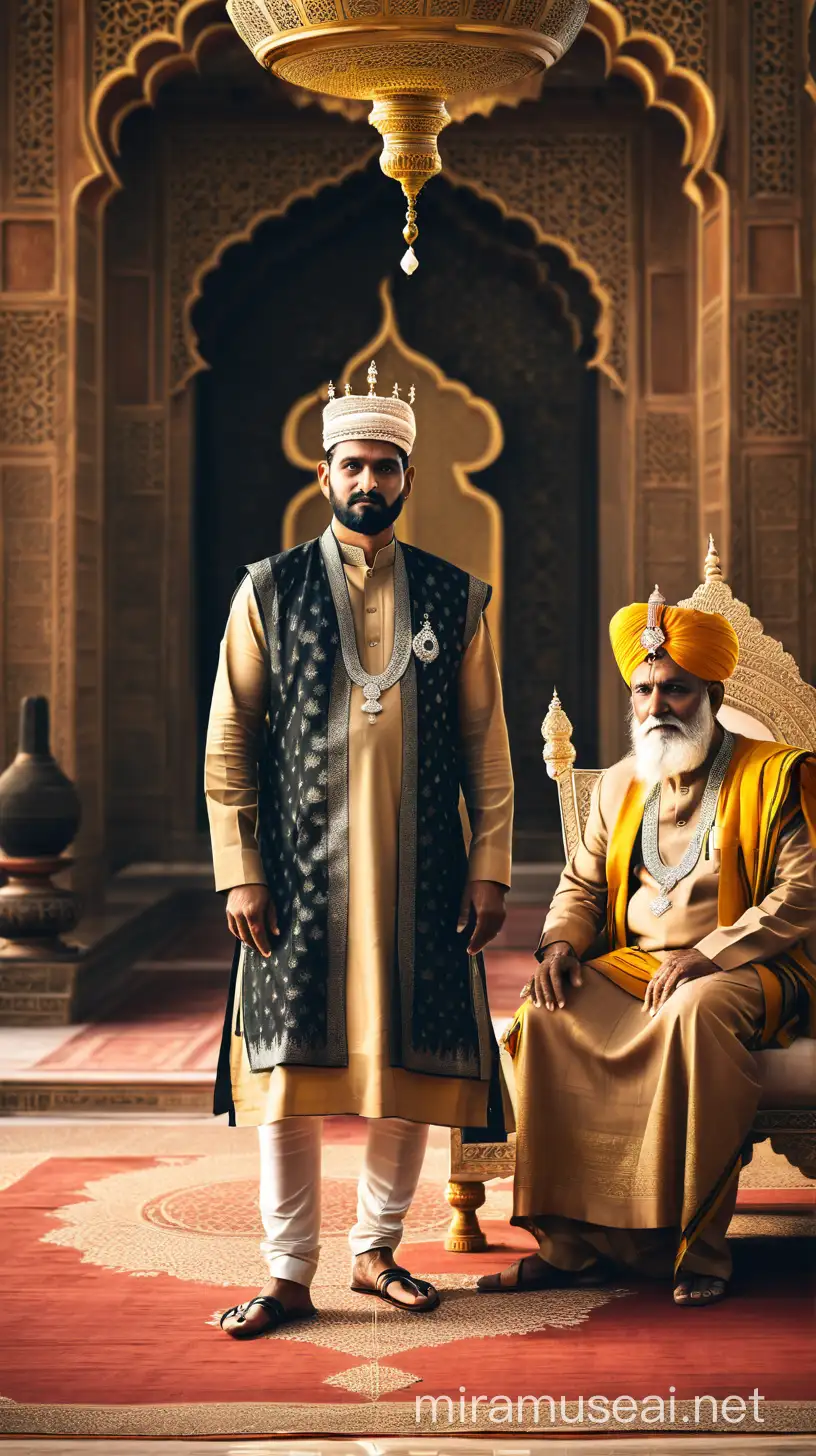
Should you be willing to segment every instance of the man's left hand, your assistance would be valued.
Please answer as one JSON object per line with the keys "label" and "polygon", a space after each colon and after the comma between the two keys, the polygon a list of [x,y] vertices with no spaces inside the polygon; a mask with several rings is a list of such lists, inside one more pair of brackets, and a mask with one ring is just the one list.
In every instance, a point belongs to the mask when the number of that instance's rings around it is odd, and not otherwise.
{"label": "man's left hand", "polygon": [[475,912],[476,920],[468,947],[468,954],[475,955],[497,935],[506,918],[505,896],[507,891],[501,883],[487,880],[472,880],[467,883],[461,906],[457,928],[461,934],[471,917],[471,912]]}
{"label": "man's left hand", "polygon": [[708,976],[718,971],[720,967],[696,949],[693,948],[670,953],[662,964],[660,970],[648,983],[642,1009],[654,1016],[678,987],[688,981]]}

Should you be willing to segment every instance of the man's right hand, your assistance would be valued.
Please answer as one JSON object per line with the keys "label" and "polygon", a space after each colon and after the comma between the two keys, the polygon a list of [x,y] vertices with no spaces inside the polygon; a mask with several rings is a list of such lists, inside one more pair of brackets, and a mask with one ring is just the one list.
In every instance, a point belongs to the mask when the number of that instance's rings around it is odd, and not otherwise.
{"label": "man's right hand", "polygon": [[262,883],[251,883],[231,888],[227,897],[226,912],[229,929],[234,936],[250,948],[255,949],[266,958],[271,954],[270,937],[278,937],[280,933],[277,925],[276,910],[267,885]]}
{"label": "man's right hand", "polygon": [[550,1011],[565,1007],[565,992],[568,984],[579,988],[582,984],[581,965],[569,942],[558,941],[548,945],[541,960],[537,965],[525,992],[537,1007],[543,1005]]}

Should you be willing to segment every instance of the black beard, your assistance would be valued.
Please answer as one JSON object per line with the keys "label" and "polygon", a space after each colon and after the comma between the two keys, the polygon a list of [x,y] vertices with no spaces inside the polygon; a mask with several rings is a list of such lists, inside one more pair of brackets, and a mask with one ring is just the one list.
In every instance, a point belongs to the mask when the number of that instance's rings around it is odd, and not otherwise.
{"label": "black beard", "polygon": [[391,505],[375,503],[367,504],[363,507],[344,505],[338,498],[330,484],[329,489],[329,498],[334,516],[346,528],[356,533],[371,537],[377,536],[395,522],[401,513],[404,505],[404,497],[401,493]]}

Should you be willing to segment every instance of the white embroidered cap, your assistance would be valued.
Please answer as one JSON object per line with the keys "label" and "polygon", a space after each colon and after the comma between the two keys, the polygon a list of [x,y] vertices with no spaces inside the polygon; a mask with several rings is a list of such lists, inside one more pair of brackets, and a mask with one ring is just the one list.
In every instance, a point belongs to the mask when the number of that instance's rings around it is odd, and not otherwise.
{"label": "white embroidered cap", "polygon": [[381,397],[374,392],[377,376],[376,365],[373,360],[368,371],[369,395],[355,395],[351,393],[351,386],[347,384],[343,395],[335,397],[334,384],[329,385],[329,400],[323,411],[323,446],[326,451],[343,441],[362,439],[388,441],[410,455],[416,439],[416,422],[412,406],[416,390],[411,386],[408,403],[399,397],[399,386],[395,384],[392,396]]}

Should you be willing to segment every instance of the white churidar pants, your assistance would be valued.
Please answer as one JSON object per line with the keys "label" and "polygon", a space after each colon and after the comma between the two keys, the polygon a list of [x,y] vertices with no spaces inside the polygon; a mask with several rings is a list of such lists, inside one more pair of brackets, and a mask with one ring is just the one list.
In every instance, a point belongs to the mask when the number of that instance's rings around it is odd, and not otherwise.
{"label": "white churidar pants", "polygon": [[[260,1210],[266,1237],[260,1243],[271,1276],[310,1286],[318,1265],[321,1206],[321,1165],[322,1119],[319,1115],[287,1118],[259,1126],[260,1166]],[[394,1250],[402,1239],[404,1219],[413,1198],[420,1175],[428,1137],[428,1126],[399,1119],[370,1119],[368,1125],[366,1151],[357,1189],[357,1220],[348,1237],[353,1257],[378,1246]]]}

